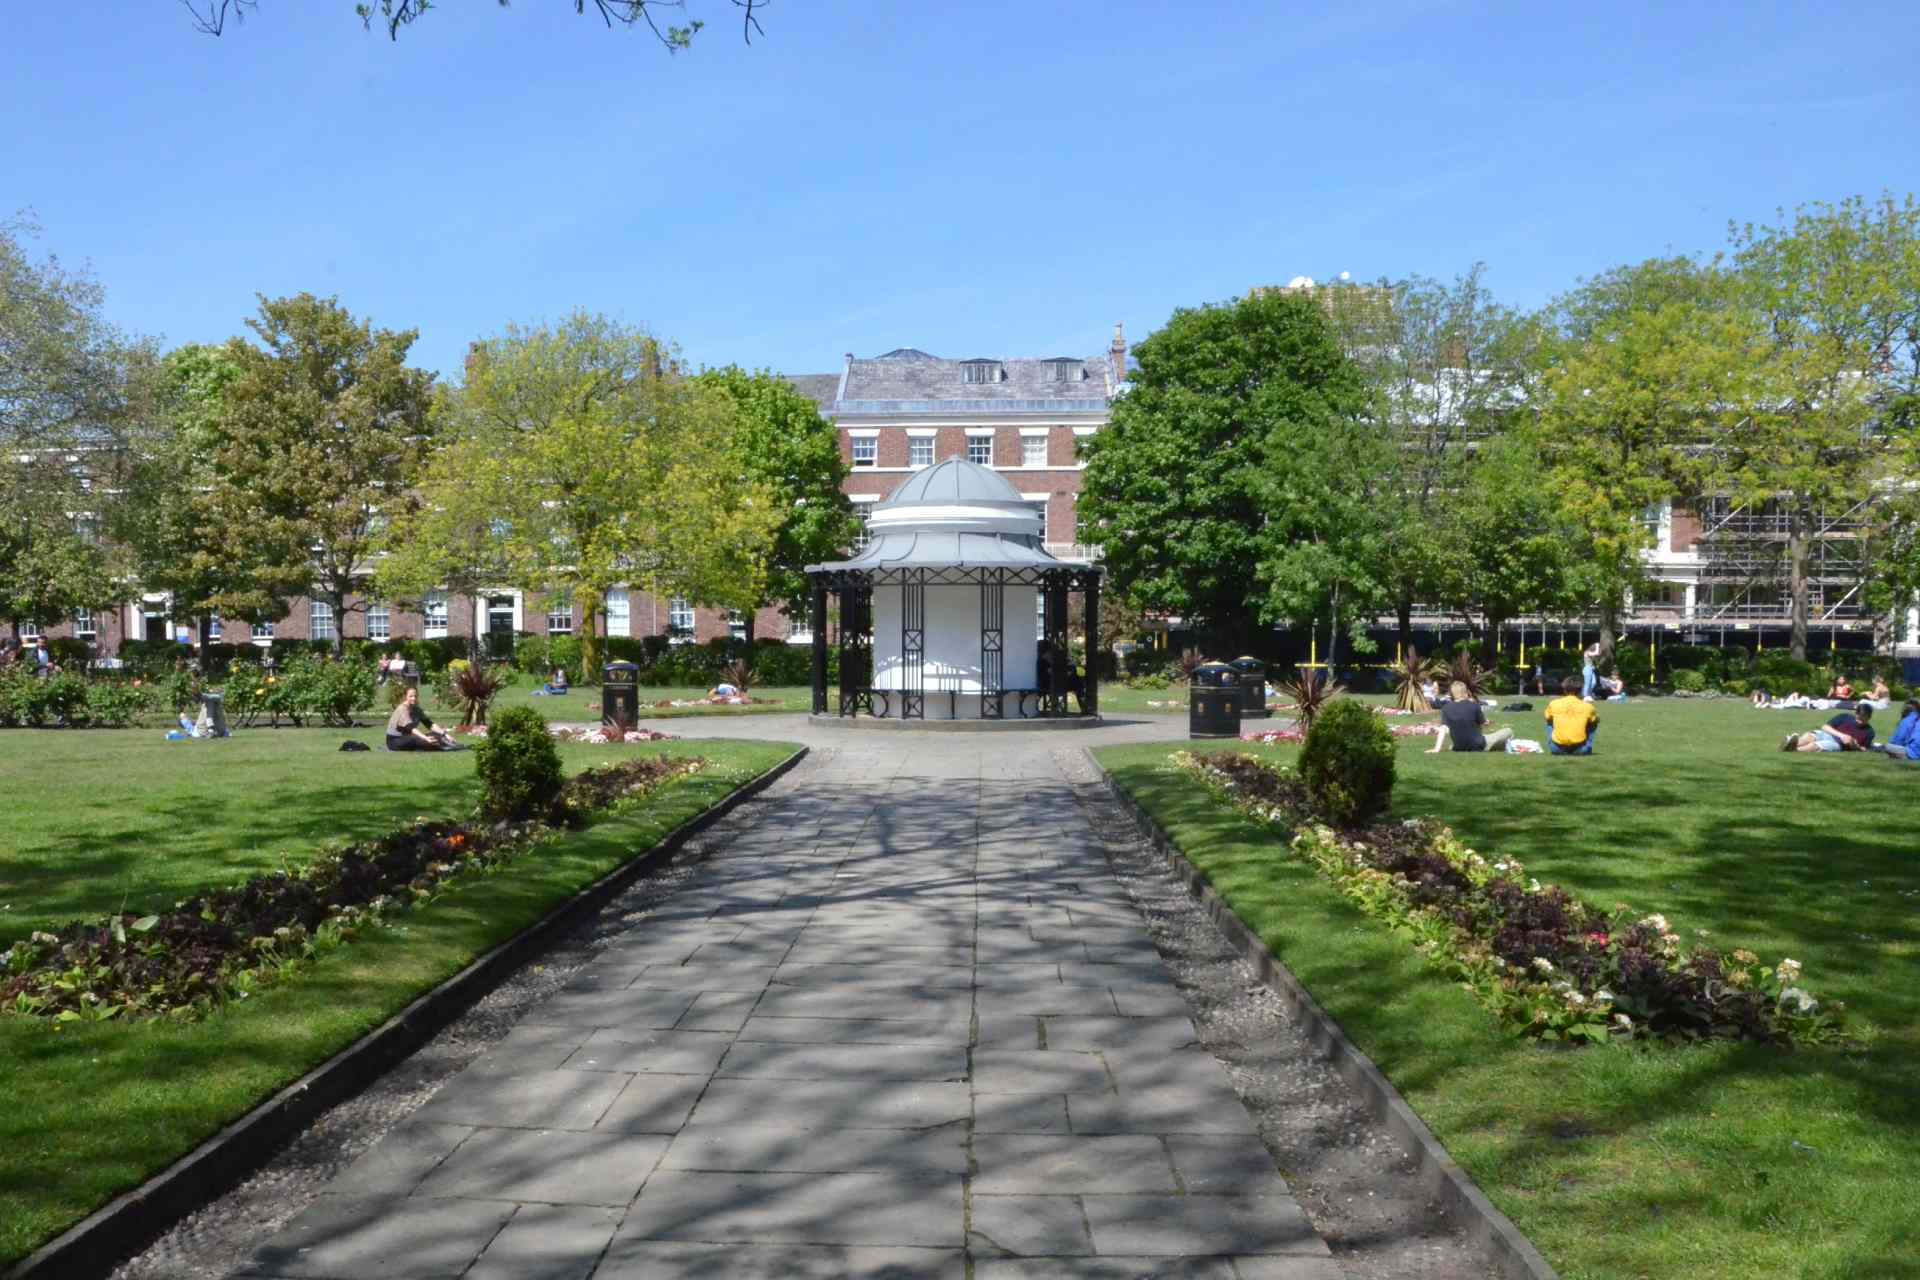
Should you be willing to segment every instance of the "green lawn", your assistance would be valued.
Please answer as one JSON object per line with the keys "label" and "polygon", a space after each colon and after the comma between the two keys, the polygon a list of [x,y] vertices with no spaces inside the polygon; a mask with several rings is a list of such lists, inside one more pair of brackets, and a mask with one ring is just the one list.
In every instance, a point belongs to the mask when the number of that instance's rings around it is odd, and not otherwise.
{"label": "green lawn", "polygon": [[[153,1175],[205,1138],[596,878],[657,843],[664,834],[792,753],[788,744],[712,740],[629,747],[563,746],[570,770],[643,751],[706,756],[714,767],[665,785],[639,806],[547,844],[492,874],[471,877],[433,904],[322,958],[298,977],[198,1023],[75,1024],[56,1032],[38,1019],[0,1015],[0,1073],[8,1103],[0,1120],[0,1268],[9,1265],[113,1196]],[[473,756],[336,752],[343,730],[252,731],[225,742],[166,743],[150,730],[0,732],[0,792],[10,801],[0,843],[7,934],[117,908],[169,904],[184,893],[302,858],[327,838],[374,834],[419,815],[463,816],[474,803]]]}
{"label": "green lawn", "polygon": [[[748,696],[769,701],[746,706],[708,705],[689,707],[656,707],[648,704],[663,701],[705,699],[708,688],[640,686],[638,693],[641,720],[703,716],[807,712],[811,710],[811,689],[804,686],[755,687]],[[544,681],[522,673],[498,697],[494,706],[531,705],[550,722],[600,723],[602,689],[598,686],[576,686],[568,695],[534,695]],[[429,696],[429,711],[438,720],[453,720],[452,710]]]}
{"label": "green lawn", "polygon": [[[1423,755],[1429,739],[1402,739],[1395,813],[1440,815],[1482,853],[1519,857],[1540,880],[1558,882],[1598,903],[1666,914],[1683,937],[1805,963],[1804,986],[1823,999],[1845,1001],[1865,1048],[1786,1051],[1750,1046],[1552,1050],[1504,1038],[1470,995],[1427,971],[1408,946],[1352,909],[1283,848],[1164,768],[1166,747],[1109,748],[1099,754],[1385,1072],[1486,1191],[1567,1277],[1888,1277],[1916,1275],[1914,1187],[1920,1186],[1920,987],[1915,984],[1920,845],[1913,832],[1920,771],[1872,756],[1781,755],[1779,737],[1832,713],[1752,711],[1741,701],[1648,700],[1605,706],[1595,757]],[[1492,718],[1543,739],[1539,712]],[[1286,746],[1257,749],[1283,763],[1298,753]]]}

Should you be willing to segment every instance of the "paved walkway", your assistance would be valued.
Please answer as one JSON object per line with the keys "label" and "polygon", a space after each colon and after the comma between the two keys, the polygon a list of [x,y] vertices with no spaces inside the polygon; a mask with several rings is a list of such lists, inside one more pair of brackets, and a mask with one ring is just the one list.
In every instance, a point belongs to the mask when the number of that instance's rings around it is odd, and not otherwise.
{"label": "paved walkway", "polygon": [[1200,1277],[1247,1280],[1331,1280],[1339,1271],[1278,1174],[1219,1063],[1198,1046],[1184,1003],[1108,865],[1053,753],[1099,741],[1174,736],[1168,721],[1085,733],[958,735],[815,732],[790,719],[671,724],[674,731],[807,738],[817,754],[737,817],[759,814],[696,878],[389,1135],[257,1254],[240,1276],[337,1280],[753,1280],[760,1277]]}

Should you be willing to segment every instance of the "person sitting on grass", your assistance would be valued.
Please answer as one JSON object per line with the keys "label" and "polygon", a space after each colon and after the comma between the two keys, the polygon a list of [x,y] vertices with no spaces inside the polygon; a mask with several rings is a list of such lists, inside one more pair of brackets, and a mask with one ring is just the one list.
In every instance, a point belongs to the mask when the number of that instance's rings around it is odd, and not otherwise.
{"label": "person sitting on grass", "polygon": [[1891,692],[1883,676],[1876,675],[1871,689],[1866,701],[1878,710],[1888,709],[1891,705]]}
{"label": "person sitting on grass", "polygon": [[1810,732],[1787,734],[1780,749],[1787,752],[1830,752],[1872,750],[1874,734],[1871,724],[1872,708],[1862,702],[1850,712],[1843,712],[1833,717],[1824,725]]}
{"label": "person sitting on grass", "polygon": [[1562,696],[1549,703],[1545,710],[1545,719],[1551,729],[1548,742],[1549,753],[1557,755],[1591,755],[1598,726],[1598,715],[1591,702],[1581,695],[1582,682],[1569,675],[1561,682]]}
{"label": "person sitting on grass", "polygon": [[1920,761],[1920,699],[1910,698],[1905,702],[1901,718],[1886,742],[1876,748],[1894,760]]}
{"label": "person sitting on grass", "polygon": [[1487,721],[1484,709],[1479,702],[1471,698],[1464,682],[1455,681],[1450,686],[1451,699],[1441,707],[1441,730],[1428,754],[1440,753],[1449,743],[1454,752],[1483,752],[1502,748],[1515,735],[1512,727],[1503,727],[1489,733],[1484,731]]}
{"label": "person sitting on grass", "polygon": [[562,695],[570,692],[570,679],[564,666],[554,668],[542,692],[551,695]]}
{"label": "person sitting on grass", "polygon": [[456,749],[456,744],[443,732],[435,729],[432,720],[418,704],[417,689],[408,688],[389,720],[386,731],[386,747],[392,751],[438,751]]}

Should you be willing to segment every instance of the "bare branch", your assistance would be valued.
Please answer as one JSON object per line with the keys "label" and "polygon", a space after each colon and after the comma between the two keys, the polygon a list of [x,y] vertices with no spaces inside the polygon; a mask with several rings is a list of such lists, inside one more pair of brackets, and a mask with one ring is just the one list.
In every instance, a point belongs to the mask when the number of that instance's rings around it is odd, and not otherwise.
{"label": "bare branch", "polygon": [[750,46],[754,34],[765,35],[755,14],[756,9],[765,7],[771,0],[733,0],[734,4],[743,10],[743,41]]}
{"label": "bare branch", "polygon": [[203,33],[217,37],[222,34],[226,20],[230,12],[236,22],[242,21],[246,10],[257,7],[258,0],[204,0],[204,4],[196,4],[194,0],[179,0],[192,16],[195,28]]}

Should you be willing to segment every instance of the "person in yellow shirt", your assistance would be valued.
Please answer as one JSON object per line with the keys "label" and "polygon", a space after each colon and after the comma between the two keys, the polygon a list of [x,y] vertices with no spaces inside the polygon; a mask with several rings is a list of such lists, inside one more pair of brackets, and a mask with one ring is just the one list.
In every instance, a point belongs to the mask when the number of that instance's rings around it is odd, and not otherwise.
{"label": "person in yellow shirt", "polygon": [[1562,696],[1549,703],[1545,710],[1545,718],[1551,729],[1548,745],[1549,753],[1559,755],[1591,755],[1598,726],[1598,716],[1593,704],[1580,697],[1581,682],[1570,675],[1562,681]]}

